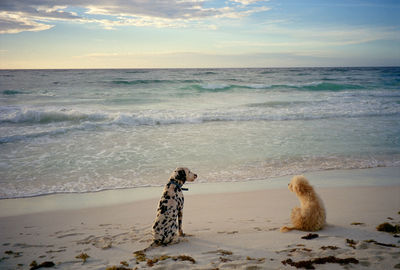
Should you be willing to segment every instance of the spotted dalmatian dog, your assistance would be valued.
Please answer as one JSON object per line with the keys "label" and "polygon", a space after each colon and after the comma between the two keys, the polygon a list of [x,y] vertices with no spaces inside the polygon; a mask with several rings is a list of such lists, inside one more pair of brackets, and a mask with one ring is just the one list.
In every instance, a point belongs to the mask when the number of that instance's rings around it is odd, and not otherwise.
{"label": "spotted dalmatian dog", "polygon": [[183,209],[184,203],[184,198],[182,190],[188,190],[181,187],[187,182],[185,181],[192,182],[197,178],[197,174],[193,173],[187,168],[180,167],[175,169],[173,173],[171,174],[169,182],[165,186],[162,197],[161,197],[157,211],[157,215],[152,228],[153,240],[153,245],[166,245],[172,242],[178,229],[178,236],[184,236],[182,228]]}

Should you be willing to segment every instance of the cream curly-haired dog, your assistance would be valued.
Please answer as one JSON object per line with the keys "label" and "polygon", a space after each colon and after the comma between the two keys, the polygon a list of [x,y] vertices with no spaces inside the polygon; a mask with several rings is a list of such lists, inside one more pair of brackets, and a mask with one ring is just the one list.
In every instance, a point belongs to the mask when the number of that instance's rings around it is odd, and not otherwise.
{"label": "cream curly-haired dog", "polygon": [[298,196],[300,203],[300,207],[296,207],[292,209],[291,216],[291,220],[294,227],[289,227],[285,226],[281,228],[281,232],[287,232],[293,230],[312,231],[316,231],[322,229],[326,223],[326,214],[324,206],[322,201],[308,181],[303,175],[297,175],[299,176],[294,176],[288,186],[289,190],[293,192]]}

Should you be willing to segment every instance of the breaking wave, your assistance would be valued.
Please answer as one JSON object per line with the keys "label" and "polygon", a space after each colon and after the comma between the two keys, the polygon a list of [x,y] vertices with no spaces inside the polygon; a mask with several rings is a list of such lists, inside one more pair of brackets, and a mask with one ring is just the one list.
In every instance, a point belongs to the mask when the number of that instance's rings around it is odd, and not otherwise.
{"label": "breaking wave", "polygon": [[111,84],[118,85],[138,85],[157,84],[164,84],[183,83],[197,83],[201,82],[198,80],[168,80],[148,79],[128,80],[121,79],[119,80],[115,80],[111,81]]}
{"label": "breaking wave", "polygon": [[192,89],[196,90],[200,92],[218,92],[229,91],[237,89],[246,89],[283,90],[290,89],[288,90],[311,91],[338,91],[357,90],[361,90],[366,88],[359,85],[345,84],[323,83],[297,84],[275,84],[271,85],[263,84],[242,84],[244,85],[236,84],[217,84],[195,84],[183,89]]}
{"label": "breaking wave", "polygon": [[364,87],[359,85],[344,84],[324,83],[318,83],[320,84],[302,86],[301,88],[306,90],[315,91],[334,91],[351,90],[364,89]]}
{"label": "breaking wave", "polygon": [[[29,110],[16,112],[5,116],[0,116],[0,123],[19,124],[48,124],[64,122],[76,123],[111,124],[116,124],[137,126],[142,125],[152,125],[185,124],[218,121],[251,121],[260,120],[273,121],[325,119],[334,118],[363,117],[400,115],[400,111],[367,112],[369,111],[338,112],[328,111],[316,113],[311,111],[307,114],[298,114],[294,112],[286,112],[285,107],[298,104],[303,104],[307,102],[278,102],[271,102],[248,104],[249,110],[244,110],[239,108],[226,111],[201,111],[193,112],[171,111],[165,111],[161,110],[157,112],[151,110],[147,112],[143,111],[136,113],[123,113],[105,112],[85,113],[74,111],[51,111]],[[262,110],[264,107],[269,108],[269,107],[279,109],[283,107],[284,112],[273,114],[267,114]]]}
{"label": "breaking wave", "polygon": [[0,118],[0,123],[37,123],[44,124],[58,122],[70,122],[93,121],[101,121],[107,119],[107,115],[100,113],[85,113],[79,112],[72,110],[60,110],[46,111],[31,109],[20,109],[15,108],[8,110],[3,110],[2,114],[3,114]]}
{"label": "breaking wave", "polygon": [[12,96],[12,95],[25,94],[25,92],[17,90],[5,90],[1,92],[3,93],[1,94],[5,95]]}
{"label": "breaking wave", "polygon": [[[149,126],[196,124],[211,122],[233,122],[266,121],[296,121],[315,120],[339,118],[344,118],[384,116],[400,116],[400,109],[389,109],[380,111],[363,109],[355,109],[351,111],[338,110],[337,108],[329,108],[322,110],[324,103],[314,103],[312,105],[305,101],[272,101],[261,103],[250,103],[243,107],[208,110],[188,111],[178,110],[144,110],[136,112],[122,112],[102,111],[90,112],[62,109],[47,110],[11,108],[7,110],[4,107],[0,109],[0,123],[11,127],[20,128],[36,125],[38,127],[28,132],[13,131],[6,135],[0,136],[0,144],[34,139],[45,136],[54,136],[78,130],[92,130],[98,128],[103,128],[112,127],[113,125],[130,127]],[[302,108],[307,107],[311,109],[297,113],[299,105]],[[309,106],[317,106],[312,108]]]}

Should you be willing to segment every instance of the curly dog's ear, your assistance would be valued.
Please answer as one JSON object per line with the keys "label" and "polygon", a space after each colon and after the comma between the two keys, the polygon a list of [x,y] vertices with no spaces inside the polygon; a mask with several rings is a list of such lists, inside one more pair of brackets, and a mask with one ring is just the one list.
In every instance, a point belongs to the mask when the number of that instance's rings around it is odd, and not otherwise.
{"label": "curly dog's ear", "polygon": [[294,188],[295,192],[301,195],[304,195],[312,191],[313,188],[312,187],[308,182],[306,178],[303,176],[295,176],[294,183],[295,181]]}
{"label": "curly dog's ear", "polygon": [[298,193],[304,195],[304,194],[308,194],[312,189],[310,185],[306,183],[301,183],[301,184],[297,186]]}

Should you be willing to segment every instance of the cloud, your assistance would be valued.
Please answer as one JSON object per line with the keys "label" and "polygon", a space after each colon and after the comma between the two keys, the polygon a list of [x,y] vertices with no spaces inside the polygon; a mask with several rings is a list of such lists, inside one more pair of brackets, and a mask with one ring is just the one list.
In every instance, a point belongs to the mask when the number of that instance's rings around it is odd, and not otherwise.
{"label": "cloud", "polygon": [[[3,13],[14,14],[19,14],[27,16],[34,19],[61,19],[65,20],[72,19],[77,19],[79,18],[75,13],[63,11],[66,7],[67,9],[67,5],[54,5],[53,1],[43,0],[36,1],[22,0],[2,0],[0,3],[0,9]],[[64,1],[57,1],[59,4]],[[34,2],[34,4],[31,3]]]}
{"label": "cloud", "polygon": [[304,29],[289,27],[283,27],[275,25],[264,26],[259,33],[263,33],[264,35],[277,36],[284,36],[288,39],[291,39],[289,45],[298,46],[336,46],[353,45],[365,43],[382,40],[400,40],[400,32],[398,28],[392,27],[352,27],[320,28],[316,27]]}
{"label": "cloud", "polygon": [[81,18],[74,13],[64,11],[64,9],[68,7],[64,5],[55,5],[46,0],[42,1],[34,1],[38,4],[33,6],[32,1],[25,1],[17,0],[13,1],[7,0],[2,0],[0,3],[0,34],[9,33],[17,33],[25,31],[41,31],[49,29],[53,27],[51,23],[53,21],[64,20],[76,20]]}
{"label": "cloud", "polygon": [[12,13],[0,12],[0,34],[6,34],[18,33],[24,31],[41,31],[49,29],[53,27],[52,25],[41,23],[25,17],[22,13]]}
{"label": "cloud", "polygon": [[232,2],[238,3],[245,6],[248,5],[253,4],[259,2],[265,2],[269,0],[229,0]]}
{"label": "cloud", "polygon": [[93,1],[88,1],[88,3],[81,5],[89,10],[87,14],[98,14],[114,16],[140,16],[160,18],[171,19],[186,19],[190,18],[192,19],[208,17],[216,15],[219,13],[216,9],[203,7],[203,2],[189,1],[159,0],[143,1],[137,0],[133,1],[121,0],[115,1],[104,1],[93,3]]}
{"label": "cloud", "polygon": [[[268,7],[259,6],[246,7],[257,0],[233,0],[243,5],[241,6],[232,6],[230,2],[226,2],[224,7],[206,7],[206,1],[200,0],[150,0],[146,1],[140,0],[77,0],[73,1],[67,0],[60,0],[56,1],[50,0],[2,0],[0,3],[0,10],[3,15],[0,19],[1,33],[16,33],[24,31],[39,31],[51,28],[51,23],[58,21],[69,21],[81,23],[95,23],[101,25],[107,29],[111,29],[121,26],[143,26],[166,27],[184,27],[190,25],[191,22],[201,22],[217,18],[221,18],[238,19],[259,12],[267,11]],[[79,10],[79,14],[71,11],[72,10]],[[100,14],[104,18],[98,19]],[[211,29],[216,28],[213,25]]]}

